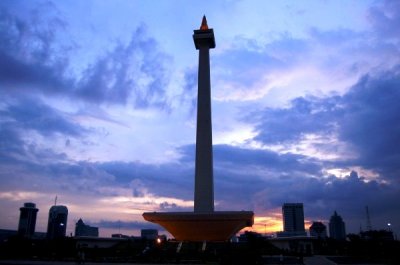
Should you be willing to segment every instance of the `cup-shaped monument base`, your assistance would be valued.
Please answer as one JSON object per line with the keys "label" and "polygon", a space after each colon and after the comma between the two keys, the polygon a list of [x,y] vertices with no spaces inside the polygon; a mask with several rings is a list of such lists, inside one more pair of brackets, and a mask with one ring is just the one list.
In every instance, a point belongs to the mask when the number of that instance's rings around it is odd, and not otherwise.
{"label": "cup-shaped monument base", "polygon": [[191,212],[149,212],[143,213],[144,220],[159,224],[172,234],[177,241],[192,241],[196,242],[207,241],[227,241],[234,235],[242,229],[246,227],[251,227],[254,222],[254,213],[250,211],[222,211],[218,212],[203,213]]}

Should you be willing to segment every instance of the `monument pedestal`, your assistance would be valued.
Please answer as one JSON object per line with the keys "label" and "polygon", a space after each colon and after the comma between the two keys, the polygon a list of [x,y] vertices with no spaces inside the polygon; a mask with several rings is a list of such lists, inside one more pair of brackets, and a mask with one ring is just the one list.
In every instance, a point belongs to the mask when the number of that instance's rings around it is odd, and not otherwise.
{"label": "monument pedestal", "polygon": [[211,241],[227,241],[244,227],[252,226],[254,222],[254,214],[250,211],[218,211],[216,212],[205,213],[189,212],[148,212],[143,214],[144,219],[151,222],[156,223],[162,226],[173,235],[176,240],[181,241],[190,241],[194,242]]}

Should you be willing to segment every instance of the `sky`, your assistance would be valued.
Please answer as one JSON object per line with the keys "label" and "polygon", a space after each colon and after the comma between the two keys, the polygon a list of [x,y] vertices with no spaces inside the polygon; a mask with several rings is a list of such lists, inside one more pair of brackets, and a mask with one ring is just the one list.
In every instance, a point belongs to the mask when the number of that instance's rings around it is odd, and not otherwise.
{"label": "sky", "polygon": [[327,223],[334,210],[343,217],[348,233],[357,233],[367,227],[366,206],[374,229],[391,229],[400,236],[400,1],[311,0],[307,1],[249,1],[237,0],[207,1],[127,1],[87,0],[32,1],[2,0],[0,8],[0,229],[18,229],[19,208],[26,202],[34,202],[39,209],[36,231],[46,231],[49,208],[56,202],[69,208],[67,232],[72,234],[76,223],[81,217],[85,223],[99,227],[101,237],[119,233],[138,236],[141,228],[161,228],[142,219],[144,211],[193,211],[193,205],[198,53],[192,39],[193,30],[199,28],[204,14],[215,34],[216,48],[210,51],[211,69],[215,204],[216,210],[250,210],[255,212],[253,231],[270,233],[282,230],[282,203],[303,202],[307,228],[314,220]]}

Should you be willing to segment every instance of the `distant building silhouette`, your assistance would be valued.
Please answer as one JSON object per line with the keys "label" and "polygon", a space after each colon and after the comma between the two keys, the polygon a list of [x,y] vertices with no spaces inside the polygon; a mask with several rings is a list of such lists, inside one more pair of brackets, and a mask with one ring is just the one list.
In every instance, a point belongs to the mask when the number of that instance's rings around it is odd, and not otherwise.
{"label": "distant building silhouette", "polygon": [[317,237],[322,239],[327,237],[327,227],[321,222],[313,222],[311,226],[310,227],[309,232],[310,230],[310,236]]}
{"label": "distant building silhouette", "polygon": [[384,230],[367,230],[369,231],[360,232],[360,237],[364,240],[368,240],[381,241],[392,241],[394,240],[394,236],[392,231]]}
{"label": "distant building silhouette", "polygon": [[305,236],[307,235],[304,227],[304,215],[303,204],[301,203],[284,203],[282,207],[283,223],[284,227],[284,231],[277,234],[279,237],[296,236]]}
{"label": "distant building silhouette", "polygon": [[111,237],[114,238],[131,238],[131,236],[126,235],[118,233],[119,234],[112,234]]}
{"label": "distant building silhouette", "polygon": [[68,214],[68,210],[66,206],[60,205],[55,205],[50,208],[49,213],[48,225],[47,232],[47,238],[52,239],[56,238],[65,237],[66,233],[67,222]]}
{"label": "distant building silhouette", "polygon": [[28,203],[24,203],[24,206],[20,208],[20,215],[18,229],[18,234],[25,237],[31,237],[34,235],[37,215],[38,209],[37,209],[35,204],[31,202],[26,202]]}
{"label": "distant building silhouette", "polygon": [[141,238],[144,238],[148,240],[155,240],[158,236],[158,230],[156,229],[141,229]]}
{"label": "distant building silhouette", "polygon": [[340,215],[338,215],[336,211],[335,211],[333,215],[331,216],[329,224],[329,233],[331,238],[338,240],[344,240],[346,239],[346,235],[345,224]]}
{"label": "distant building silhouette", "polygon": [[98,227],[93,227],[85,224],[82,219],[79,219],[75,227],[75,235],[76,237],[83,236],[99,237],[99,232]]}

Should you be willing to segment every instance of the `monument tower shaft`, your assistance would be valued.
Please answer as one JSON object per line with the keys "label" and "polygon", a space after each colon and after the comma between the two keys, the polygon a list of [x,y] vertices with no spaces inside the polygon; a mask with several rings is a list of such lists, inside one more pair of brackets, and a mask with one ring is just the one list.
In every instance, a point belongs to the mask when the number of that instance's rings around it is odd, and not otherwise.
{"label": "monument tower shaft", "polygon": [[209,49],[214,48],[215,44],[213,29],[208,29],[206,18],[204,16],[200,30],[194,30],[193,39],[196,47],[199,51],[198,86],[197,117],[196,146],[195,175],[194,210],[194,212],[214,212],[214,197],[213,174],[213,161],[212,138],[211,100],[210,62]]}

